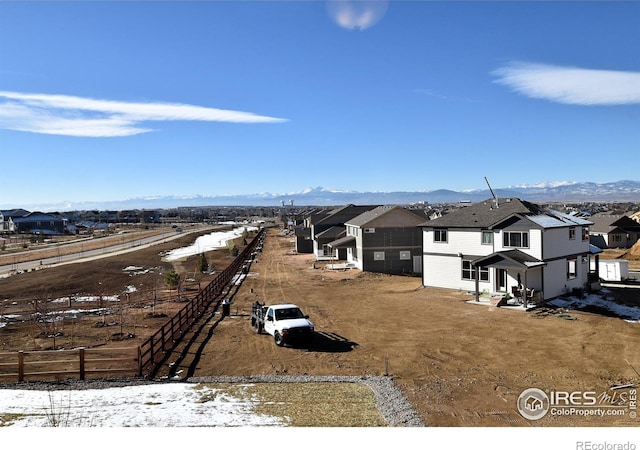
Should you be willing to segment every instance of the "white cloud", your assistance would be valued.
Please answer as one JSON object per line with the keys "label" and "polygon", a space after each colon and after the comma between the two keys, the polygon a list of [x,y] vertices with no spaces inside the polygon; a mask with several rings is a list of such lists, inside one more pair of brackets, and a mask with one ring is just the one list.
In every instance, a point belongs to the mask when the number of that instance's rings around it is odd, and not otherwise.
{"label": "white cloud", "polygon": [[507,86],[516,92],[534,98],[544,99],[565,104],[586,105],[611,105],[634,104],[640,103],[640,72],[631,72],[607,70],[601,70],[530,63],[514,63],[494,71],[493,75],[498,78],[494,82]]}
{"label": "white cloud", "polygon": [[257,115],[252,113],[181,104],[159,103],[139,103],[102,100],[63,95],[36,94],[0,91],[0,128],[37,133],[71,136],[98,137],[128,136],[152,131],[138,125],[142,122],[151,121],[209,121],[243,123],[261,123],[282,122],[286,119]]}

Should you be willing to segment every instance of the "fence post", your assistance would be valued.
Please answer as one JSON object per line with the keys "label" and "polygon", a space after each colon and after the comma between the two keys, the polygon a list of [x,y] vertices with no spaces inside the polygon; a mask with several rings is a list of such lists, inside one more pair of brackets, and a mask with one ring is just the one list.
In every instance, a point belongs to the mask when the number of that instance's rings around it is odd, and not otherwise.
{"label": "fence post", "polygon": [[79,352],[79,376],[81,381],[85,381],[85,349],[80,347]]}
{"label": "fence post", "polygon": [[137,376],[140,377],[142,376],[142,352],[140,344],[137,348],[137,354],[138,368],[138,372]]}
{"label": "fence post", "polygon": [[24,381],[24,352],[19,350],[18,355],[18,381],[20,382]]}
{"label": "fence post", "polygon": [[150,346],[150,360],[152,365],[155,365],[154,345],[154,338],[152,334],[149,340]]}

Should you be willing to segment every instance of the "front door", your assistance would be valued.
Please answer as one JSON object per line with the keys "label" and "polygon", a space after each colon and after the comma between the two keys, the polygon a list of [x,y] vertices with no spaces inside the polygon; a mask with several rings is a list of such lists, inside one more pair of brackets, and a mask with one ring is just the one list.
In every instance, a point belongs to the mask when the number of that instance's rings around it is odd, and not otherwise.
{"label": "front door", "polygon": [[498,292],[502,292],[506,291],[507,270],[503,269],[497,269],[496,272],[496,291]]}

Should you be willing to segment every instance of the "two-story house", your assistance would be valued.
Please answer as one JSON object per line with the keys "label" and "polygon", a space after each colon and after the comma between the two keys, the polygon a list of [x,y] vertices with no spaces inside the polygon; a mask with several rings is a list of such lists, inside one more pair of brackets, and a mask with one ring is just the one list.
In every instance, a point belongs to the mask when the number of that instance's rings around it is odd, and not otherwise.
{"label": "two-story house", "polygon": [[39,212],[31,212],[21,217],[15,217],[12,219],[15,226],[15,231],[19,233],[48,234],[64,234],[66,228],[67,220],[59,215]]}
{"label": "two-story house", "polygon": [[550,299],[577,289],[583,289],[588,285],[590,248],[589,235],[589,221],[552,210],[515,198],[486,200],[449,213],[421,225],[423,232],[423,285],[472,291],[494,293],[533,292],[537,301]]}
{"label": "two-story house", "polygon": [[345,236],[329,243],[329,247],[337,252],[346,251],[346,262],[363,271],[395,274],[412,273],[420,273],[422,260],[422,230],[418,227],[426,218],[423,211],[413,211],[397,206],[380,206],[357,216],[345,222]]}
{"label": "two-story house", "polygon": [[313,251],[318,261],[324,261],[336,259],[344,259],[345,253],[340,254],[337,249],[330,248],[329,244],[346,231],[345,223],[365,212],[373,209],[380,205],[357,205],[349,204],[329,211],[324,214],[318,214],[315,218],[307,223],[313,240]]}
{"label": "two-story house", "polygon": [[15,232],[16,230],[14,219],[26,216],[30,212],[23,209],[14,209],[12,210],[0,210],[0,232]]}
{"label": "two-story house", "polygon": [[631,248],[640,238],[640,224],[634,220],[629,216],[622,215],[605,215],[595,215],[588,218],[593,224],[590,228],[590,235],[591,243],[601,248]]}

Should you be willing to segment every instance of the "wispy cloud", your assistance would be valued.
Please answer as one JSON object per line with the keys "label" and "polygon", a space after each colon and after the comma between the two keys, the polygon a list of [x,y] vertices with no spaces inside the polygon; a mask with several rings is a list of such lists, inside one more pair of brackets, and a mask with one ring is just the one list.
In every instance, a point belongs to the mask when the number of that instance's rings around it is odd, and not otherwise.
{"label": "wispy cloud", "polygon": [[0,128],[36,133],[83,137],[105,137],[128,136],[153,131],[141,125],[145,122],[154,121],[206,121],[244,123],[259,123],[282,122],[286,119],[257,115],[252,113],[182,104],[160,103],[142,103],[102,100],[64,95],[36,94],[0,91]]}
{"label": "wispy cloud", "polygon": [[640,72],[601,70],[530,63],[513,63],[494,71],[493,75],[497,77],[495,82],[504,85],[521,94],[534,98],[544,99],[565,104],[584,105],[612,105],[635,104],[640,103]]}

